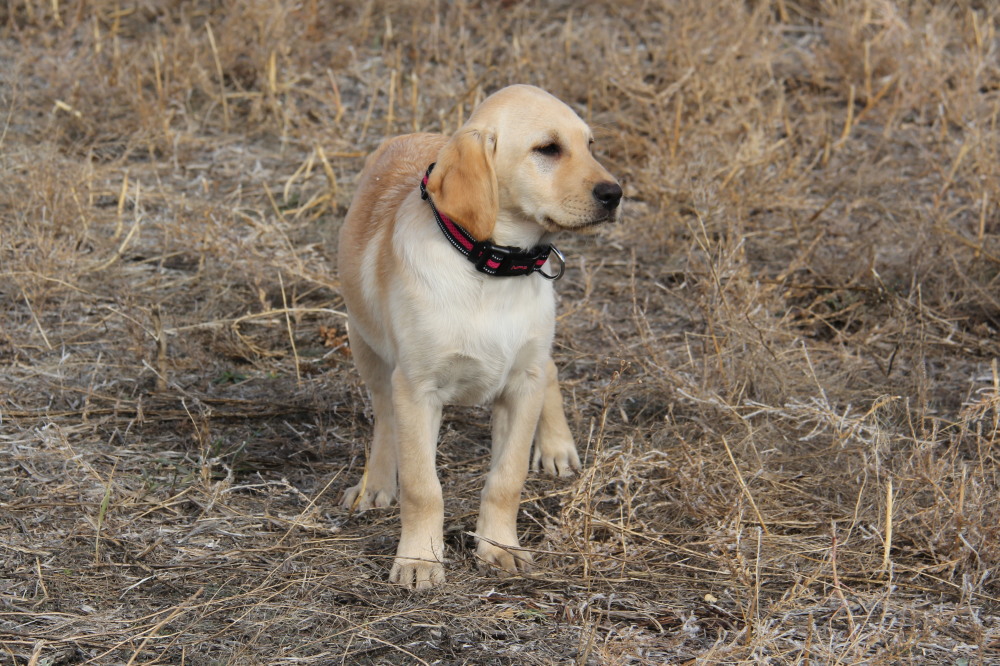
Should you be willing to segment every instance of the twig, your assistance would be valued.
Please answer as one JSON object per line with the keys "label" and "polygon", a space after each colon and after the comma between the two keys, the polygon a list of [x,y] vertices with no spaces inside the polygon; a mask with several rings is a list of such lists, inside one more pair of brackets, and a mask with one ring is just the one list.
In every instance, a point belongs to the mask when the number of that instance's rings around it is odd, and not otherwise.
{"label": "twig", "polygon": [[224,129],[229,132],[230,124],[230,120],[225,83],[224,74],[215,39],[210,23],[206,21],[206,29],[211,48],[216,69],[218,75],[224,120]]}
{"label": "twig", "polygon": [[745,482],[733,455],[727,440],[723,435],[722,440],[729,458],[733,466],[736,477],[744,493],[749,501],[764,534],[770,534],[763,518]]}
{"label": "twig", "polygon": [[278,275],[283,304],[283,308],[285,313],[285,321],[291,347],[293,354],[296,376],[296,384],[301,387],[301,375],[300,362],[294,337],[284,284],[281,272],[279,270]]}
{"label": "twig", "polygon": [[156,345],[157,349],[156,361],[157,367],[156,380],[157,390],[161,392],[166,391],[167,387],[167,382],[166,378],[167,372],[166,368],[167,360],[167,346],[162,323],[161,308],[157,303],[151,310],[151,317],[153,321]]}
{"label": "twig", "polygon": [[886,505],[885,528],[884,544],[883,551],[882,570],[888,572],[891,564],[890,559],[890,551],[892,543],[893,529],[893,500],[894,502],[892,478],[888,478],[886,482]]}
{"label": "twig", "polygon": [[29,298],[22,287],[22,295],[34,322],[40,333],[48,349],[53,350],[54,349],[47,336],[44,329],[33,308]]}
{"label": "twig", "polygon": [[[856,626],[850,606],[845,597],[839,578],[837,567],[837,550],[838,542],[836,528],[836,521],[831,521],[831,562],[834,591],[840,600],[848,620],[851,635],[855,632]],[[836,616],[835,612],[831,619]]]}
{"label": "twig", "polygon": [[117,458],[114,463],[108,479],[103,497],[99,509],[95,533],[94,556],[95,565],[100,562],[100,552],[99,548],[101,532],[110,502],[113,486],[113,479],[118,463]]}
{"label": "twig", "polygon": [[147,631],[143,640],[133,653],[126,665],[131,666],[142,652],[149,641],[153,637],[158,633],[160,629],[179,615],[189,609],[193,601],[200,597],[205,588],[199,588],[196,592],[178,606],[174,608],[170,614]]}
{"label": "twig", "polygon": [[[141,226],[143,219],[140,215],[138,217],[113,255],[103,262],[88,269],[87,272],[92,273],[99,272],[109,267],[124,255],[125,250]],[[137,185],[137,193],[138,191],[138,183]]]}

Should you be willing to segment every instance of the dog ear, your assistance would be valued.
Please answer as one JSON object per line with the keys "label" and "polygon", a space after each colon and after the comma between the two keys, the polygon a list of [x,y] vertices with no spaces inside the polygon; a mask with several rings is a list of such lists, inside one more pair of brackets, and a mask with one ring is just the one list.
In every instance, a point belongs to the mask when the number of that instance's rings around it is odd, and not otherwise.
{"label": "dog ear", "polygon": [[438,210],[462,226],[478,241],[486,240],[492,235],[499,209],[497,179],[494,167],[494,156],[496,141],[495,134],[474,129],[464,129],[456,133],[441,150],[427,184],[427,188]]}

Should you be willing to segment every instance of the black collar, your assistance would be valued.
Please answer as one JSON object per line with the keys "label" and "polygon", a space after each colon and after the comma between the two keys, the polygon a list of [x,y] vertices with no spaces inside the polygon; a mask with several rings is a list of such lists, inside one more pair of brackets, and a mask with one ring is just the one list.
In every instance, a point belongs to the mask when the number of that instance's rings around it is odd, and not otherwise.
{"label": "black collar", "polygon": [[[473,263],[478,271],[495,276],[510,276],[529,275],[535,272],[550,280],[556,280],[563,276],[565,265],[564,256],[553,245],[541,245],[527,251],[517,247],[496,245],[489,240],[478,241],[461,226],[442,213],[438,211],[426,189],[430,174],[435,165],[430,164],[421,182],[420,189],[422,198],[428,202],[439,227],[454,247]],[[558,273],[550,275],[540,270],[552,253],[558,262]]]}

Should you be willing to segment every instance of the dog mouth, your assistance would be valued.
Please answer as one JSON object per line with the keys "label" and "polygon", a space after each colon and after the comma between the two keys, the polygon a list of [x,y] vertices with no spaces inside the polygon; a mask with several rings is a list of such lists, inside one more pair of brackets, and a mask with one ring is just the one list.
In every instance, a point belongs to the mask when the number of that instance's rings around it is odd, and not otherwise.
{"label": "dog mouth", "polygon": [[567,231],[579,233],[595,232],[597,228],[607,224],[613,224],[618,220],[618,216],[614,213],[611,212],[594,218],[572,223],[568,223],[560,222],[548,216],[543,219],[543,226],[550,231]]}

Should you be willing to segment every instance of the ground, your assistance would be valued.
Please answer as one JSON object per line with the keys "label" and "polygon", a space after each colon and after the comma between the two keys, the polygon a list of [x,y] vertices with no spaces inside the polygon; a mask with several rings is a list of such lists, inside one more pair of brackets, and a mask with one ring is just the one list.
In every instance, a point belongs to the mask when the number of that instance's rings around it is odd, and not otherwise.
{"label": "ground", "polygon": [[[995,663],[1000,659],[1000,450],[1000,10],[995,3],[864,0],[612,2],[421,2],[6,0],[0,14],[0,663],[320,664]],[[350,357],[334,260],[335,239],[365,155],[385,137],[414,130],[453,132],[485,94],[515,81],[542,86],[563,99],[596,129],[596,153],[626,188],[623,222],[593,238],[558,238],[568,262],[560,293],[555,355],[585,468],[572,480],[531,475],[519,523],[537,565],[532,573],[509,577],[475,562],[471,533],[488,453],[488,411],[448,409],[438,457],[446,498],[447,584],[426,594],[413,594],[387,583],[399,523],[395,508],[352,514],[338,507],[339,495],[359,478],[371,425],[367,399]]]}

